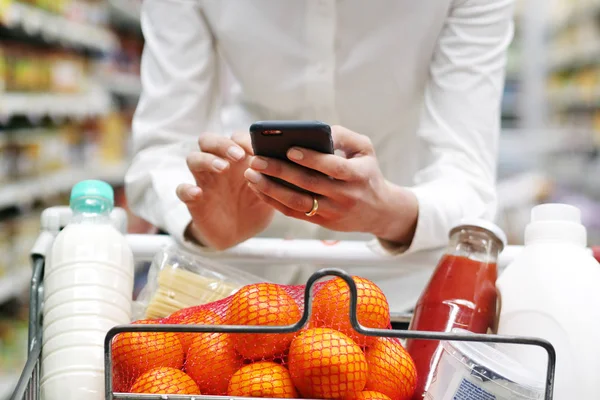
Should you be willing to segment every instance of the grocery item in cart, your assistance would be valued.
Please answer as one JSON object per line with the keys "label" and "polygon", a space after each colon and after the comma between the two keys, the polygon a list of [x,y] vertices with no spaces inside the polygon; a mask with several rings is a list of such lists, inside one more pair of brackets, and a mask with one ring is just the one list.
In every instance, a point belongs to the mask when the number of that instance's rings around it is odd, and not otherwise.
{"label": "grocery item in cart", "polygon": [[[493,345],[484,343],[471,342],[444,341],[438,365],[435,370],[431,384],[425,396],[426,400],[534,400],[543,399],[544,382],[537,380],[531,372],[515,360]],[[455,333],[467,333],[469,332],[459,329],[453,329]]]}
{"label": "grocery item in cart", "polygon": [[[365,338],[355,332],[352,337],[343,332],[349,325],[350,302],[348,296],[349,286],[340,284],[341,277],[315,284],[313,310],[330,305],[333,312],[343,313],[331,319],[333,314],[319,314],[315,312],[302,328],[291,333],[151,332],[126,332],[117,334],[112,343],[113,391],[128,392],[147,371],[159,367],[180,368],[193,379],[202,395],[208,395],[292,398],[296,397],[334,399],[353,398],[388,398],[392,400],[410,400],[416,385],[416,371],[414,363],[398,339],[373,337],[363,345],[358,343]],[[243,287],[233,295],[208,304],[183,309],[154,323],[181,324],[256,326],[289,326],[299,322],[304,311],[305,285],[289,286],[270,283],[255,283]],[[361,312],[356,316],[362,325],[372,328],[390,328],[390,315],[382,316],[381,310],[388,310],[387,302],[380,289],[372,282],[359,277],[353,277],[358,290],[357,302]],[[165,343],[167,333],[179,338],[179,342],[170,346]],[[182,358],[181,343],[185,343],[183,367],[176,367]],[[173,394],[175,389],[166,385],[162,394]]]}
{"label": "grocery item in cart", "polygon": [[263,361],[243,366],[233,375],[229,383],[227,392],[229,396],[247,397],[286,398],[296,398],[298,395],[293,383],[289,372],[287,368],[277,363],[270,361]]}
{"label": "grocery item in cart", "polygon": [[133,256],[124,236],[112,226],[110,216],[113,206],[113,191],[109,185],[100,181],[82,181],[72,188],[70,204],[73,214],[71,221],[56,237],[46,263],[44,275],[44,300],[43,313],[44,323],[41,368],[41,395],[44,400],[64,399],[104,399],[104,341],[107,331],[116,325],[128,324],[131,320],[131,295],[133,287]]}
{"label": "grocery item in cart", "polygon": [[[497,258],[506,243],[506,238],[501,229],[492,223],[484,220],[475,219],[462,221],[450,231],[450,242],[445,255],[441,259],[428,284],[417,303],[410,327],[410,330],[447,332],[454,328],[462,328],[475,333],[485,333],[495,328],[497,309],[497,294],[495,283],[497,276]],[[440,342],[436,341],[415,339],[407,341],[407,349],[415,361],[418,375],[418,384],[414,399],[422,399],[430,384],[442,349]]]}
{"label": "grocery item in cart", "polygon": [[[156,368],[170,368],[181,369],[184,362],[185,353],[177,334],[173,332],[153,332],[149,333],[127,332],[115,338],[113,342],[113,373],[116,377],[117,391],[128,391],[132,383],[138,382],[139,377]],[[153,320],[139,320],[133,324],[151,324],[161,322]]]}
{"label": "grocery item in cart", "polygon": [[179,246],[173,245],[164,248],[156,254],[148,273],[148,281],[135,302],[133,315],[134,319],[154,319],[167,317],[177,311],[188,307],[205,304],[230,296],[244,285],[264,281],[264,279],[255,276],[244,271],[200,256],[187,251]]}
{"label": "grocery item in cart", "polygon": [[[525,227],[525,248],[507,268],[496,284],[503,298],[498,333],[512,335],[539,337],[548,340],[556,350],[556,362],[555,399],[598,399],[598,380],[600,368],[600,347],[598,336],[600,329],[600,265],[586,249],[587,239],[586,229],[581,223],[580,211],[575,207],[563,204],[545,204],[533,208],[530,223]],[[535,372],[540,380],[544,377],[548,358],[545,352],[528,346],[510,348],[510,354],[529,369]]]}
{"label": "grocery item in cart", "polygon": [[[375,337],[358,334],[351,325],[348,315],[350,304],[350,292],[346,283],[340,278],[336,278],[325,283],[315,295],[313,303],[313,326],[331,327],[344,333],[360,345],[364,346],[372,344],[376,341]],[[390,326],[390,309],[385,295],[379,287],[369,280],[359,277],[354,277],[358,293],[358,302],[356,306],[357,316],[360,322],[368,327],[385,329]]]}
{"label": "grocery item in cart", "polygon": [[139,377],[131,388],[131,393],[160,394],[165,386],[176,388],[172,394],[187,395],[197,395],[201,394],[195,382],[185,373],[178,369],[166,367],[160,367],[151,370]]}

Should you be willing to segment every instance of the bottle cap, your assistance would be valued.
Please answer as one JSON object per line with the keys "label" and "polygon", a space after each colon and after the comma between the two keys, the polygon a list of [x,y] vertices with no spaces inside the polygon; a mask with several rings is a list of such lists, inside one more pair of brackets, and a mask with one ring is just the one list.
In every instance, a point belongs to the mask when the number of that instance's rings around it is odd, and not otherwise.
{"label": "bottle cap", "polygon": [[536,206],[531,210],[531,222],[546,221],[558,221],[573,222],[579,224],[581,223],[581,211],[576,207],[565,204],[554,204],[550,203]]}
{"label": "bottle cap", "polygon": [[535,241],[569,242],[581,246],[587,245],[587,231],[581,222],[581,213],[578,208],[567,204],[557,204],[549,203],[535,206],[531,212],[531,220],[525,230],[525,245],[529,244]]}
{"label": "bottle cap", "polygon": [[111,209],[114,205],[114,193],[112,188],[108,183],[97,180],[87,180],[79,182],[73,186],[71,193],[70,200],[71,208],[76,203],[83,199],[93,199],[102,200],[102,202],[86,202],[85,211],[92,212],[96,212],[103,211],[107,204]]}
{"label": "bottle cap", "polygon": [[450,236],[456,231],[462,228],[469,227],[473,227],[482,229],[487,231],[493,235],[501,242],[502,246],[501,251],[507,244],[507,239],[506,235],[502,229],[498,226],[492,222],[484,219],[478,218],[467,218],[459,221],[450,231]]}

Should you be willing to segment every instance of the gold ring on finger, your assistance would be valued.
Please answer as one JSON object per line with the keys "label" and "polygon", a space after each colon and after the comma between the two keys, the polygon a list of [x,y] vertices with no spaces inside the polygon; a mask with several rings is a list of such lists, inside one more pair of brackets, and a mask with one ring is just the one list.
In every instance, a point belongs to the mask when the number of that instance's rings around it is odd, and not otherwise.
{"label": "gold ring on finger", "polygon": [[319,207],[319,204],[316,195],[313,195],[313,204],[311,210],[305,213],[306,216],[309,217],[316,215]]}

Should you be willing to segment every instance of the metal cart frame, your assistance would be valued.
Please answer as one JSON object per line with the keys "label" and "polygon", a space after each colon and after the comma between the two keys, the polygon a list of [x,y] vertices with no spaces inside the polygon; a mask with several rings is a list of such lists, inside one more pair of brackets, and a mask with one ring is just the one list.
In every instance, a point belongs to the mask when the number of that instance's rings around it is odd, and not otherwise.
{"label": "metal cart frame", "polygon": [[[182,399],[202,399],[215,400],[232,398],[217,396],[151,395],[140,395],[112,392],[111,359],[111,341],[117,334],[125,332],[175,332],[268,333],[289,333],[299,331],[310,318],[313,287],[317,281],[327,276],[336,276],[344,279],[350,289],[350,320],[355,330],[363,335],[407,339],[443,340],[539,346],[546,351],[548,358],[545,387],[545,400],[551,400],[553,395],[556,361],[556,353],[552,344],[545,340],[534,338],[481,334],[463,334],[365,328],[358,323],[356,310],[357,298],[357,288],[350,276],[341,269],[329,268],[320,270],[311,276],[307,283],[304,298],[304,310],[301,320],[295,324],[287,326],[173,325],[126,325],[115,327],[108,332],[105,339],[105,399],[151,400]],[[303,251],[293,251],[295,247],[292,242],[273,239],[252,239],[244,244],[225,252],[215,253],[202,253],[202,255],[223,260],[251,262],[256,261],[275,260],[282,263],[313,262],[332,264],[361,265],[372,263],[397,265],[398,261],[388,257],[377,255],[368,249],[364,242],[341,243],[341,248],[317,241],[303,241],[300,247]],[[51,230],[43,214],[42,231],[31,253],[33,267],[30,294],[28,349],[28,358],[11,400],[36,400],[40,398],[40,363],[42,347],[43,306],[44,290],[43,282],[45,257],[53,242],[55,234],[63,224],[54,219],[55,226]],[[168,236],[148,235],[126,235],[137,261],[150,261],[162,247],[174,243]],[[503,252],[500,263],[508,263],[519,248],[510,248]],[[116,219],[123,232],[122,214],[117,214]],[[69,213],[63,209],[54,208],[49,212]],[[347,248],[353,248],[349,255]],[[315,251],[306,253],[311,249]]]}

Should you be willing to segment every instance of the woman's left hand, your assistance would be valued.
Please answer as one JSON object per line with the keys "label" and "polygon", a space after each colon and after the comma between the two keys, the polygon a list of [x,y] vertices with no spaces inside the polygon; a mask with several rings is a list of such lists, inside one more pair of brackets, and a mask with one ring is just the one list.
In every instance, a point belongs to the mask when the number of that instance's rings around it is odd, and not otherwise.
{"label": "woman's left hand", "polygon": [[[418,206],[416,198],[412,192],[386,181],[379,167],[373,146],[369,138],[339,126],[332,126],[332,136],[335,148],[342,151],[347,157],[316,152],[308,149],[292,148],[287,153],[290,163],[271,158],[253,157],[245,174],[249,187],[264,201],[287,216],[312,222],[332,230],[351,232],[367,232],[385,240],[404,245],[410,244],[416,228]],[[287,187],[265,177],[264,175],[278,178],[315,194],[318,204],[318,212],[311,217],[305,215],[313,208],[313,196]]]}

